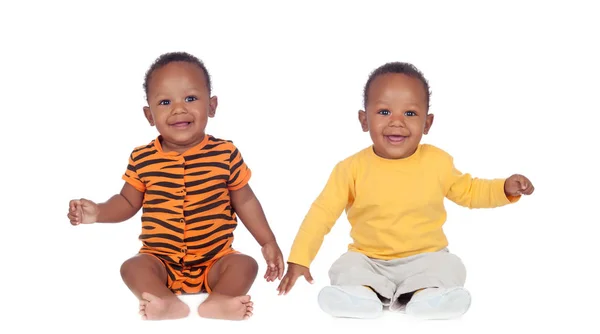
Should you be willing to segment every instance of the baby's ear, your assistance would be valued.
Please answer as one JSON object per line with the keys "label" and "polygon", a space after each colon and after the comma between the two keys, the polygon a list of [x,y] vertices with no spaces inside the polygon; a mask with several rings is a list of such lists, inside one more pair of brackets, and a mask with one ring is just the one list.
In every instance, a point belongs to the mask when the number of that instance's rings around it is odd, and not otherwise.
{"label": "baby's ear", "polygon": [[208,116],[212,118],[213,117],[215,116],[217,107],[218,105],[218,100],[217,96],[212,96],[209,101],[209,105]]}
{"label": "baby's ear", "polygon": [[143,107],[143,111],[146,118],[151,126],[154,126],[155,124],[149,107]]}
{"label": "baby's ear", "polygon": [[365,111],[361,110],[359,110],[358,115],[359,121],[361,125],[363,132],[367,132],[369,131],[368,127],[367,116]]}
{"label": "baby's ear", "polygon": [[433,114],[429,114],[426,116],[426,120],[423,133],[427,135],[433,123],[434,117],[434,115]]}

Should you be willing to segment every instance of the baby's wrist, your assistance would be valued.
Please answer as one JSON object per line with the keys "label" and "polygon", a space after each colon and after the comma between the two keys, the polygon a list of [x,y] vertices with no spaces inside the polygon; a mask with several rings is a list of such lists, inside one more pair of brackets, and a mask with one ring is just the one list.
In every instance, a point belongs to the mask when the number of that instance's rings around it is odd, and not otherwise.
{"label": "baby's wrist", "polygon": [[277,245],[277,243],[276,239],[272,238],[274,239],[269,239],[268,241],[260,243],[261,248],[262,247],[265,247],[266,245],[273,244]]}

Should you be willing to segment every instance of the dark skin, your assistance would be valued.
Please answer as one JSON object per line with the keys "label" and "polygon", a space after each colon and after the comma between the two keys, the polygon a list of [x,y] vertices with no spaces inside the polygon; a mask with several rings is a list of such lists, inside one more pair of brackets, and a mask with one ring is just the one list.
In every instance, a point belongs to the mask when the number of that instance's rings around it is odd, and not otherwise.
{"label": "dark skin", "polygon": [[[143,108],[144,114],[151,126],[156,126],[162,137],[161,145],[165,151],[185,152],[203,140],[208,117],[214,117],[218,98],[209,96],[204,76],[200,68],[191,63],[173,62],[159,69],[154,72],[149,83],[148,106]],[[198,314],[203,317],[220,319],[237,320],[247,319],[252,316],[253,304],[247,294],[256,278],[258,266],[254,258],[241,254],[228,254],[217,260],[209,272],[207,280],[212,292],[198,308]],[[189,314],[189,307],[181,301],[166,286],[167,274],[162,262],[152,256],[145,254],[140,254],[122,263],[121,274],[124,282],[140,301],[140,313],[143,319],[153,320],[182,318]],[[269,282],[282,278],[284,270],[283,256],[261,206],[249,184],[242,188],[230,192],[231,203],[239,218],[259,244],[268,267],[263,277]],[[133,217],[142,207],[144,194],[125,182],[120,193],[113,196],[105,202],[97,204],[85,198],[70,201],[68,217],[72,225],[99,223],[116,223],[125,221]]]}
{"label": "dark skin", "polygon": [[[403,159],[412,155],[421,141],[423,135],[428,134],[433,123],[434,117],[428,110],[427,95],[422,83],[418,79],[402,74],[390,73],[381,75],[373,80],[368,92],[369,96],[365,110],[359,110],[358,117],[362,130],[369,133],[373,143],[374,152],[379,156],[386,159]],[[313,281],[309,268],[305,266],[288,262],[288,269],[278,288],[279,295],[287,295],[301,275],[312,285]],[[528,178],[519,174],[514,174],[505,180],[504,189],[505,195],[511,200],[522,195],[529,195],[533,193],[534,187]]]}

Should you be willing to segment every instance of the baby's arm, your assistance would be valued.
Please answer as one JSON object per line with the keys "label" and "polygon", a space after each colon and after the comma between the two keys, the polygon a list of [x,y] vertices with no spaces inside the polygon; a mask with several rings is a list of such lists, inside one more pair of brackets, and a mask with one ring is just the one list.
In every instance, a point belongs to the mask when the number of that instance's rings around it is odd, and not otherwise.
{"label": "baby's arm", "polygon": [[230,144],[231,154],[229,160],[229,168],[230,174],[226,184],[230,192],[231,205],[242,222],[260,245],[263,256],[267,263],[267,270],[264,277],[267,281],[272,281],[277,278],[281,279],[284,271],[284,259],[275,237],[268,223],[260,203],[256,197],[248,183],[251,176],[251,172],[238,149],[232,143]]}
{"label": "baby's arm", "polygon": [[262,252],[267,264],[267,269],[264,278],[268,281],[274,281],[276,278],[281,279],[284,272],[284,261],[282,253],[276,241],[276,239],[268,223],[260,203],[253,192],[250,186],[248,184],[237,190],[231,190],[231,197],[232,205],[240,219],[262,248]]}
{"label": "baby's arm", "polygon": [[99,213],[98,211],[97,223],[116,223],[125,221],[131,218],[138,212],[142,205],[144,194],[133,187],[128,183],[126,181],[120,193],[113,196],[110,199],[103,203],[98,204]]}
{"label": "baby's arm", "polygon": [[[517,202],[522,194],[528,195],[534,190],[526,176],[514,175],[508,178],[503,178],[487,179],[474,177],[467,173],[460,172],[453,164],[451,158],[449,163],[446,166],[446,175],[444,179],[446,187],[446,197],[457,204],[466,207],[473,209],[480,208],[493,208],[506,205]],[[518,181],[522,179],[523,192],[513,191],[514,186],[512,186],[515,181],[518,186],[522,186]]]}
{"label": "baby's arm", "polygon": [[275,242],[275,237],[268,223],[260,203],[248,183],[245,186],[240,189],[231,191],[231,198],[232,206],[242,222],[257,241],[261,247],[270,242]]}
{"label": "baby's arm", "polygon": [[138,212],[142,205],[144,194],[126,182],[123,187],[120,193],[113,196],[105,202],[97,204],[92,201],[83,198],[78,200],[74,200],[70,201],[68,216],[72,225],[96,223],[116,223],[125,221],[131,218]]}
{"label": "baby's arm", "polygon": [[288,270],[278,289],[280,295],[285,295],[292,289],[296,281],[300,276],[304,276],[307,281],[312,284],[313,280],[310,270],[310,264],[316,256],[324,240],[324,236],[328,234],[347,205],[354,200],[354,193],[353,188],[354,180],[350,165],[348,160],[337,164],[331,173],[325,186],[317,198],[312,204],[301,225],[293,242],[288,262]]}

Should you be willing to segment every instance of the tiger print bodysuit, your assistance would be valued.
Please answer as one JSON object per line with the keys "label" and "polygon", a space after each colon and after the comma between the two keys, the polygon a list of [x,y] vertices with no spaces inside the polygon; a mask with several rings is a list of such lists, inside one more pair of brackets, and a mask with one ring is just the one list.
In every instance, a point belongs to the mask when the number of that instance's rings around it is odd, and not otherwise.
{"label": "tiger print bodysuit", "polygon": [[210,292],[210,288],[207,283],[207,274],[214,262],[225,255],[237,252],[232,247],[233,233],[237,225],[237,218],[230,200],[230,191],[242,188],[248,183],[251,173],[238,150],[231,141],[219,139],[206,134],[202,142],[182,154],[175,152],[163,152],[160,142],[160,136],[153,140],[149,144],[135,148],[131,154],[123,179],[144,194],[141,219],[142,223],[140,238],[142,245],[140,253],[149,254],[159,259],[165,266],[168,278],[167,286],[176,294]]}

